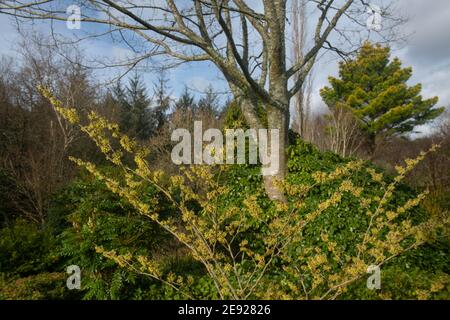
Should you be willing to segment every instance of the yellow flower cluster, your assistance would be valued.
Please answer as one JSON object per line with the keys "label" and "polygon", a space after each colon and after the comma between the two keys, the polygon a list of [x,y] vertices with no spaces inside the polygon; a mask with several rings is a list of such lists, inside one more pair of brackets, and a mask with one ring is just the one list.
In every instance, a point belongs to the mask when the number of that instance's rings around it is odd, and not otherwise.
{"label": "yellow flower cluster", "polygon": [[[426,241],[438,223],[449,223],[436,218],[415,226],[409,217],[397,223],[398,218],[420,204],[427,194],[420,195],[397,208],[388,208],[389,201],[395,194],[396,187],[405,177],[428,153],[423,151],[417,159],[405,161],[406,167],[397,167],[398,175],[390,185],[385,186],[383,174],[370,168],[365,170],[374,182],[381,184],[385,191],[382,197],[363,197],[364,188],[354,185],[350,177],[353,172],[362,170],[363,161],[353,161],[337,168],[332,173],[318,172],[312,174],[315,183],[298,185],[282,181],[277,182],[291,199],[288,203],[277,202],[270,204],[272,216],[262,206],[259,193],[249,196],[238,205],[220,203],[221,197],[229,193],[229,189],[221,184],[217,173],[227,169],[223,166],[196,166],[184,167],[181,174],[166,178],[164,172],[152,170],[147,160],[150,151],[120,132],[118,126],[92,111],[88,116],[88,125],[82,125],[76,109],[64,107],[46,88],[40,88],[43,94],[64,119],[79,126],[96,144],[110,162],[123,173],[120,177],[101,172],[94,164],[77,159],[71,159],[77,164],[84,167],[94,176],[105,183],[110,190],[126,200],[142,215],[148,217],[169,233],[186,248],[189,255],[203,264],[214,284],[220,297],[224,299],[239,299],[272,297],[287,299],[336,297],[344,292],[347,285],[366,275],[367,266],[374,263],[380,265],[405,251],[415,247]],[[367,212],[368,228],[355,246],[357,252],[353,255],[339,247],[338,241],[324,230],[316,240],[325,244],[319,248],[304,241],[303,234],[306,225],[316,219],[328,209],[339,204],[348,194],[359,199],[360,207]],[[134,261],[131,254],[120,254],[97,247],[97,252],[120,265],[161,280],[179,291],[184,286],[187,292],[194,281],[190,276],[186,280],[171,271],[164,277],[160,261],[139,255]],[[313,209],[306,212],[304,198],[318,185],[342,180],[338,189]],[[162,218],[158,211],[159,197],[165,197],[176,210],[176,216]],[[285,273],[282,281],[274,280],[266,275],[276,262]],[[431,292],[440,291],[449,279],[441,279],[431,285]],[[130,154],[136,165],[135,169],[125,165],[122,160],[126,154]],[[158,191],[154,196],[142,195],[148,183]],[[427,291],[417,291],[418,296],[424,298],[429,297]],[[429,152],[435,151],[439,146],[434,146]],[[193,209],[192,203],[201,208]],[[255,234],[254,230],[265,230]]]}

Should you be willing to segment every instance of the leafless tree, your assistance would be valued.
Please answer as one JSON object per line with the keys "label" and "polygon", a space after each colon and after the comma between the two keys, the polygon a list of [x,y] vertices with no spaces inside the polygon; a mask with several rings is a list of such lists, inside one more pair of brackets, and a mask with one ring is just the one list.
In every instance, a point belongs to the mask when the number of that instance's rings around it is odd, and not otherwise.
{"label": "leafless tree", "polygon": [[79,136],[79,131],[65,121],[38,92],[37,85],[44,85],[51,86],[56,94],[64,101],[82,107],[90,106],[94,100],[93,91],[83,73],[77,66],[54,56],[54,52],[41,42],[41,46],[23,45],[20,52],[22,64],[17,66],[17,70],[11,70],[1,76],[2,80],[7,77],[7,82],[1,81],[4,94],[0,100],[0,113],[3,120],[0,124],[0,133],[3,137],[0,158],[0,168],[13,180],[17,190],[10,194],[10,199],[17,211],[30,220],[39,223],[44,223],[50,198],[57,189],[66,183],[74,173],[74,166],[66,159],[73,143]]}
{"label": "leafless tree", "polygon": [[[262,128],[266,122],[269,129],[279,129],[281,138],[277,146],[280,156],[280,167],[278,173],[264,178],[267,193],[272,200],[285,200],[275,181],[284,179],[287,168],[288,129],[290,122],[289,106],[291,100],[302,88],[322,49],[331,50],[341,55],[353,49],[356,42],[365,38],[373,32],[367,29],[367,2],[359,0],[308,0],[314,24],[311,45],[305,50],[301,59],[288,65],[286,40],[287,36],[288,0],[202,0],[180,1],[175,0],[139,1],[85,0],[76,2],[82,9],[81,21],[85,30],[87,22],[108,27],[92,28],[100,32],[92,31],[88,38],[114,35],[133,51],[134,56],[111,64],[109,66],[126,66],[131,68],[152,59],[169,66],[195,62],[209,62],[216,66],[228,83],[235,99],[239,101],[244,115],[249,125],[255,129]],[[67,21],[66,2],[47,0],[21,1],[5,0],[0,2],[0,13],[11,15],[18,19],[50,19],[54,21]],[[381,35],[388,38],[394,34],[389,26],[394,26],[400,21],[391,17],[391,1],[385,1],[387,5],[383,9],[385,29]],[[259,106],[265,106],[267,121],[261,118],[257,110]]]}
{"label": "leafless tree", "polygon": [[348,110],[343,107],[337,107],[332,110],[330,114],[326,115],[327,123],[327,139],[328,149],[344,157],[354,156],[364,143],[364,137],[357,119],[353,115],[350,110]]}
{"label": "leafless tree", "polygon": [[[292,52],[293,60],[297,63],[301,61],[305,58],[305,54],[307,37],[308,13],[306,12],[307,4],[307,0],[292,0],[292,12],[291,16],[292,34]],[[311,101],[313,85],[312,71],[306,78],[302,86],[294,96],[294,103],[295,109],[293,124],[293,130],[297,132],[306,141],[311,133],[309,129],[311,113]],[[294,80],[298,80],[296,75]]]}

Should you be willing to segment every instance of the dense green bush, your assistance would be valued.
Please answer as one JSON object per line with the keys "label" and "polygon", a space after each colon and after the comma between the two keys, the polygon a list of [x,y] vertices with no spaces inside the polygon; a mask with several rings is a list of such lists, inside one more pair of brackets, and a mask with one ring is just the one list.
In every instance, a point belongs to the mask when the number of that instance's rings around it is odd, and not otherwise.
{"label": "dense green bush", "polygon": [[344,299],[398,299],[402,300],[407,299],[437,299],[446,300],[450,299],[450,283],[449,279],[450,269],[450,254],[449,250],[450,246],[447,238],[433,243],[427,244],[400,257],[388,265],[382,268],[381,279],[381,290],[373,291],[367,289],[365,280],[353,284],[349,289],[341,298]]}
{"label": "dense green bush", "polygon": [[[365,281],[361,281],[350,287],[348,292],[342,297],[351,298],[372,298],[389,297],[397,299],[409,299],[421,294],[420,288],[438,281],[450,283],[449,271],[450,259],[449,251],[450,243],[446,234],[440,233],[430,243],[394,259],[388,264],[382,267],[382,279],[383,283],[381,292],[367,290]],[[304,249],[317,247],[326,252],[328,240],[335,242],[343,252],[354,255],[356,251],[356,244],[361,242],[361,238],[367,229],[369,221],[366,213],[368,209],[375,210],[374,206],[367,208],[361,208],[359,198],[349,194],[344,196],[339,205],[330,208],[307,226],[303,231],[303,242],[292,249],[293,257],[304,256],[304,264],[313,253],[305,254]],[[289,173],[287,179],[292,185],[313,184],[313,174],[317,172],[330,172],[352,160],[342,158],[332,152],[321,152],[312,145],[297,140],[289,149]],[[262,180],[258,168],[250,166],[235,166],[224,179],[232,186],[232,191],[224,197],[224,206],[231,202],[240,203],[250,195],[257,195],[268,219],[276,214],[262,187]],[[363,196],[367,198],[382,197],[384,192],[383,186],[393,180],[386,175],[381,182],[374,181],[367,169],[374,170],[377,174],[383,171],[367,162],[362,169],[351,175],[350,180],[357,186],[365,187]],[[312,188],[304,200],[304,214],[316,208],[318,204],[329,198],[342,182],[341,179]],[[416,191],[404,184],[397,186],[394,196],[386,208],[397,208],[416,195]],[[413,223],[424,222],[429,216],[423,208],[419,207],[406,212],[403,216],[413,217]],[[246,237],[254,248],[261,244],[252,235],[264,232],[264,221],[254,221],[254,228]],[[281,283],[286,278],[275,262],[267,277],[279,278]],[[432,298],[450,297],[450,290],[444,285]],[[325,241],[322,237],[326,233],[329,238]],[[402,215],[395,221],[400,223]],[[337,264],[331,268],[338,268]]]}
{"label": "dense green bush", "polygon": [[5,279],[5,277],[0,277],[0,299],[15,300],[50,300],[73,299],[77,298],[77,292],[73,291],[69,291],[66,287],[66,279],[67,275],[64,273],[49,273],[43,272],[36,275],[15,279]]}
{"label": "dense green bush", "polygon": [[57,244],[54,239],[48,231],[37,225],[20,219],[15,222],[13,226],[0,229],[0,272],[20,276],[27,276],[52,269],[58,263],[57,248]]}
{"label": "dense green bush", "polygon": [[24,220],[17,219],[12,226],[0,229],[0,299],[69,299],[77,296],[75,292],[69,292],[66,288],[66,279],[67,275],[63,272],[63,263],[59,256],[60,247],[58,242],[47,228]]}
{"label": "dense green bush", "polygon": [[[0,269],[2,273],[0,284],[0,297],[14,299],[18,298],[35,299],[81,298],[88,299],[186,299],[185,295],[158,281],[118,265],[95,252],[97,246],[123,254],[154,256],[164,263],[165,271],[191,278],[189,297],[200,299],[218,299],[217,290],[201,264],[192,259],[183,248],[149,219],[138,214],[129,203],[113,193],[102,182],[82,173],[79,178],[57,194],[51,202],[46,225],[42,228],[19,219],[12,228],[5,228],[0,231]],[[431,286],[436,291],[426,298],[449,299],[449,243],[443,234],[440,239],[408,253],[393,260],[382,268],[382,291],[368,291],[363,280],[356,283],[340,298],[372,299],[387,298],[400,299],[420,297]],[[367,217],[358,199],[347,194],[338,206],[329,209],[303,230],[304,241],[303,246],[323,248],[327,243],[321,238],[324,232],[346,252],[352,252],[368,224]],[[256,195],[267,219],[276,214],[274,206],[266,197],[259,168],[255,166],[232,166],[220,179],[232,189],[221,197],[220,207],[224,210],[232,205],[240,204],[251,195]],[[293,184],[310,184],[316,171],[330,172],[350,161],[328,152],[322,153],[310,145],[297,140],[289,149],[290,156],[288,181]],[[390,181],[391,177],[384,177],[383,182],[374,182],[366,169],[370,168],[380,173],[379,169],[366,162],[363,169],[350,177],[354,184],[365,188],[364,196],[370,197],[383,196],[382,184]],[[330,196],[340,184],[340,180],[314,187],[305,199],[305,213]],[[82,273],[82,292],[69,292],[65,287],[65,267],[74,264],[80,266]],[[255,235],[266,232],[264,222],[249,219],[250,229],[244,236],[255,250],[265,250]],[[389,206],[398,207],[417,193],[407,185],[400,185]],[[281,286],[287,279],[275,260],[268,271],[267,278],[278,279]],[[417,208],[406,214],[413,215],[418,223],[428,217],[424,209]],[[173,215],[175,211],[162,200],[158,205],[160,214]],[[301,246],[292,248],[292,256],[306,256]],[[143,194],[153,195],[156,191],[152,188],[144,185]],[[15,294],[14,287],[19,288]]]}
{"label": "dense green bush", "polygon": [[[66,212],[66,221],[70,222],[70,227],[64,229],[58,237],[62,245],[61,255],[68,265],[78,265],[82,272],[82,291],[85,299],[137,299],[142,298],[144,289],[149,287],[152,281],[144,277],[120,268],[112,262],[104,258],[95,251],[96,246],[114,249],[121,253],[132,252],[136,254],[150,255],[165,251],[164,247],[167,242],[167,235],[147,218],[137,215],[134,209],[125,201],[121,199],[108,190],[104,184],[93,178],[83,175],[83,177],[75,181],[62,192],[58,196],[54,201],[51,213],[53,224],[60,227],[63,223],[57,219]],[[149,189],[148,193],[155,192]]]}

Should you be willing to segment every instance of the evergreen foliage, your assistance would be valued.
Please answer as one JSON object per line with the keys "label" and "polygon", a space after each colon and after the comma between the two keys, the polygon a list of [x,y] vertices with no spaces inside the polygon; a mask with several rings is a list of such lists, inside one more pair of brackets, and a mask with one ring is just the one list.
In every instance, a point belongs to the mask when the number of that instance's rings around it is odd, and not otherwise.
{"label": "evergreen foliage", "polygon": [[324,101],[330,109],[339,108],[348,108],[360,121],[361,127],[367,135],[369,141],[373,146],[376,137],[381,135],[385,137],[404,134],[413,131],[415,127],[425,124],[434,119],[442,113],[445,108],[434,108],[438,101],[437,96],[426,100],[421,96],[422,85],[418,84],[413,86],[407,85],[412,75],[412,68],[402,68],[402,62],[397,58],[391,59],[390,48],[366,42],[359,52],[356,58],[339,63],[339,78],[329,77],[330,87],[326,87],[321,90],[321,95]]}

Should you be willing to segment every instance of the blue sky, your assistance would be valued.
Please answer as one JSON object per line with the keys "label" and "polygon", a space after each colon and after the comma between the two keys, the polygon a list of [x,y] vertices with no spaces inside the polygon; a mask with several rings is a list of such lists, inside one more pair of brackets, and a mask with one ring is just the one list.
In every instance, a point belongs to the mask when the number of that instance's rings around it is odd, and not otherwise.
{"label": "blue sky", "polygon": [[[405,33],[411,34],[406,45],[394,49],[393,54],[401,58],[405,66],[412,66],[415,74],[411,80],[411,85],[420,81],[423,85],[423,97],[439,96],[440,100],[439,106],[450,106],[450,100],[450,46],[450,1],[446,0],[425,1],[421,0],[397,0],[398,8],[408,15],[410,19],[404,27]],[[227,90],[226,84],[215,67],[207,63],[185,64],[169,71],[170,84],[174,97],[178,96],[187,85],[198,95],[210,85],[219,91],[223,92]],[[112,41],[106,38],[83,41],[81,46],[88,58],[114,59],[131,53],[120,41]],[[327,54],[322,57],[315,68],[314,77],[313,108],[315,112],[322,112],[326,109],[318,94],[320,89],[327,84],[328,76],[337,74],[337,57]],[[16,57],[20,37],[11,18],[0,14],[0,44],[0,54]],[[24,30],[33,29],[48,35],[50,32],[49,23],[36,23],[32,28],[29,24],[23,26]],[[83,24],[81,30],[74,30],[75,35],[80,36],[93,31],[99,31],[96,26]],[[155,78],[153,72],[144,72],[144,77],[150,89]],[[64,22],[59,22],[55,28],[64,35],[69,35]],[[118,75],[119,70],[110,70],[99,71],[99,75],[109,77],[113,74]],[[255,8],[259,7],[259,0],[250,0]],[[430,126],[421,129],[425,132],[430,131]]]}

